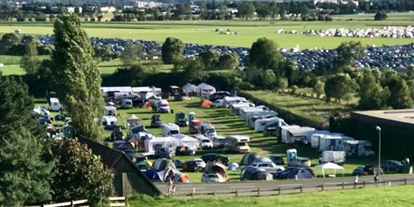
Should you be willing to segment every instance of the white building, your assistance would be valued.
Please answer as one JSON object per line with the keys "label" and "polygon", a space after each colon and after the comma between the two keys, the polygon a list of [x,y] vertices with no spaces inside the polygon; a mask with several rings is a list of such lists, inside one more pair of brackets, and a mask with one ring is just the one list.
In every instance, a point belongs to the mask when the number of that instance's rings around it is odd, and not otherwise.
{"label": "white building", "polygon": [[160,2],[148,1],[135,1],[134,6],[134,7],[141,8],[149,8],[160,7],[162,4]]}

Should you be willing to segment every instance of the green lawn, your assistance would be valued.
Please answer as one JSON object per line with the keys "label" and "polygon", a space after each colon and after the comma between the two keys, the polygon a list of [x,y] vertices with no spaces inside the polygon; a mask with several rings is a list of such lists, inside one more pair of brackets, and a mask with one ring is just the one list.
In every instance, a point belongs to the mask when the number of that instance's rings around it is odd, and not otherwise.
{"label": "green lawn", "polygon": [[173,207],[177,206],[184,207],[207,207],[214,206],[237,207],[323,207],[348,207],[352,206],[363,207],[375,207],[379,206],[386,207],[392,206],[397,207],[410,207],[414,205],[414,202],[412,198],[412,193],[414,190],[414,186],[403,186],[399,187],[371,188],[336,191],[307,193],[302,194],[260,197],[244,197],[236,198],[232,197],[224,198],[189,198],[183,199],[179,198],[155,198],[144,196],[129,199],[129,206],[134,207],[142,206],[155,207]]}
{"label": "green lawn", "polygon": [[[219,135],[235,135],[237,134],[251,136],[251,141],[249,144],[252,150],[263,156],[267,156],[273,154],[279,154],[286,155],[286,150],[290,148],[290,146],[277,143],[276,137],[264,137],[261,133],[257,133],[249,129],[241,119],[237,116],[230,115],[228,109],[202,108],[198,97],[191,100],[187,100],[180,102],[170,101],[170,108],[176,112],[184,112],[188,115],[188,112],[196,112],[196,118],[201,120],[204,122],[210,122],[215,126]],[[148,126],[150,123],[150,119],[153,114],[149,109],[135,108],[127,110],[118,109],[117,113],[120,113],[121,117],[118,121],[118,125],[123,126],[125,118],[133,114],[142,119],[142,123]],[[375,160],[364,158],[353,159],[349,158],[344,166],[346,174],[350,174],[354,170],[356,166],[364,164],[374,163]],[[308,147],[298,146],[297,148],[299,157],[308,157],[313,164],[317,163],[320,153],[313,150]],[[196,156],[178,156],[174,158],[182,161],[186,161],[191,159],[200,157],[203,153],[214,152],[222,153],[222,151],[217,151],[205,150],[203,151],[198,151]],[[161,118],[164,123],[170,122],[174,122],[175,116],[174,114],[162,114]],[[201,181],[201,173],[189,173],[191,182],[196,183]],[[239,182],[240,172],[229,172],[230,182]],[[231,162],[240,162],[243,155],[241,154],[226,154],[231,160]],[[161,136],[161,129],[146,128],[157,136]],[[41,100],[37,100],[37,105],[46,105],[45,101]],[[188,128],[181,128],[181,133],[185,133],[188,132]],[[110,134],[106,131],[103,136],[107,138]],[[315,170],[315,172],[320,174],[320,170]],[[126,135],[127,130],[124,130],[124,135]]]}
{"label": "green lawn", "polygon": [[[284,34],[275,34],[278,29],[303,31],[308,29],[347,28],[376,27],[381,27],[385,25],[410,25],[413,21],[407,21],[345,21],[323,22],[283,21],[179,21],[157,22],[107,22],[83,23],[83,27],[90,36],[94,36],[108,38],[130,38],[159,41],[163,41],[168,37],[176,37],[187,43],[209,44],[216,45],[239,46],[250,47],[254,41],[261,37],[267,37],[274,40],[279,43],[281,47],[291,48],[299,45],[301,49],[308,48],[334,48],[344,41],[361,41],[363,45],[383,45],[407,44],[413,41],[409,39],[371,38],[331,37],[326,37]],[[0,23],[2,32],[12,32],[17,28],[21,29],[23,34],[32,34],[39,35],[52,34],[53,30],[51,23],[9,22],[4,23]],[[215,28],[223,28],[223,27],[239,33],[238,35],[221,35],[215,32]]]}

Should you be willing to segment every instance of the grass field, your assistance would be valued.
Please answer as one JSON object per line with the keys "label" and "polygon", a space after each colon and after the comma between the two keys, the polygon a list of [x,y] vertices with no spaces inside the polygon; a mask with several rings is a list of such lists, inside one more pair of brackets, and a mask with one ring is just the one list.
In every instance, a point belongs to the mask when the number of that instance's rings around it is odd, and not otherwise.
{"label": "grass field", "polygon": [[399,207],[410,207],[414,205],[414,202],[412,198],[412,193],[414,190],[414,186],[403,186],[401,187],[371,188],[337,191],[308,193],[292,195],[287,195],[264,197],[220,198],[196,198],[192,199],[158,198],[154,198],[146,196],[133,198],[129,199],[129,206],[134,207],[142,206],[155,207],[173,207],[177,206],[184,207],[207,207],[214,206],[237,207],[308,207],[348,207],[352,206],[363,207],[375,207],[379,206],[386,207],[392,206]]}
{"label": "grass field", "polygon": [[[3,75],[21,75],[26,73],[22,70],[20,66],[20,62],[21,56],[12,56],[0,55],[0,63],[3,63],[5,66],[1,68],[0,67],[0,71],[2,71]],[[111,74],[115,72],[117,68],[124,67],[119,59],[117,59],[107,62],[100,62],[98,66],[99,69],[101,74]],[[173,65],[168,65],[162,64],[161,65],[159,61],[142,61],[142,64],[149,68],[148,69],[159,72],[169,72],[173,69]],[[43,59],[49,58],[49,56],[39,56],[41,61]]]}
{"label": "grass field", "polygon": [[[408,39],[372,38],[332,37],[326,37],[284,34],[276,34],[277,29],[304,31],[308,29],[347,28],[380,27],[387,25],[409,25],[413,22],[404,20],[402,21],[344,21],[322,22],[282,21],[179,21],[157,22],[109,22],[83,23],[83,27],[90,36],[108,38],[132,38],[146,40],[163,41],[168,37],[176,37],[187,43],[193,43],[215,45],[237,46],[250,47],[254,41],[261,37],[266,37],[278,42],[281,47],[290,48],[299,45],[301,49],[310,48],[334,48],[344,41],[361,41],[363,45],[384,45],[407,44],[413,41]],[[17,28],[22,30],[22,34],[30,34],[39,35],[52,34],[53,30],[51,23],[35,23],[25,22],[21,23],[13,22],[1,22],[0,29],[1,33],[12,32]],[[215,32],[215,28],[227,28],[233,31],[237,31],[239,35],[221,35]]]}
{"label": "grass field", "polygon": [[[286,150],[292,147],[286,145],[282,145],[277,143],[276,137],[264,137],[261,133],[257,133],[249,129],[241,119],[237,116],[230,115],[228,109],[206,108],[201,108],[199,98],[193,98],[195,99],[178,102],[170,101],[170,107],[175,113],[180,112],[184,112],[188,115],[188,112],[196,112],[196,118],[204,122],[209,122],[214,125],[219,135],[246,135],[252,138],[249,144],[252,150],[263,156],[267,156],[273,154],[280,154],[284,156],[286,155]],[[118,121],[118,125],[123,126],[126,118],[132,114],[134,114],[141,119],[143,123],[147,126],[150,124],[150,119],[153,114],[150,109],[136,108],[127,110],[118,109],[117,113],[120,113],[121,117]],[[349,158],[344,166],[346,174],[350,174],[354,170],[356,166],[375,162],[376,161],[369,158],[363,158],[353,159]],[[320,154],[308,147],[302,146],[297,146],[298,156],[310,158],[313,164],[318,163],[318,159]],[[203,153],[214,152],[222,153],[222,151],[206,150],[202,151],[198,151],[195,156],[178,156],[174,158],[182,161],[186,161],[191,159],[200,157]],[[161,118],[164,123],[175,121],[175,114],[162,114]],[[230,178],[229,182],[239,181],[240,176],[240,172],[227,172]],[[201,173],[189,173],[191,182],[196,183],[201,181]],[[226,154],[231,160],[233,162],[239,163],[243,155],[241,154]],[[153,129],[148,127],[146,128],[157,136],[161,137],[161,129]],[[46,102],[43,100],[37,100],[37,105],[47,106]],[[185,133],[188,132],[188,128],[181,128],[181,133]],[[103,136],[107,138],[110,134],[106,131]],[[315,170],[316,174],[321,174],[320,170]],[[128,132],[124,129],[124,136]]]}

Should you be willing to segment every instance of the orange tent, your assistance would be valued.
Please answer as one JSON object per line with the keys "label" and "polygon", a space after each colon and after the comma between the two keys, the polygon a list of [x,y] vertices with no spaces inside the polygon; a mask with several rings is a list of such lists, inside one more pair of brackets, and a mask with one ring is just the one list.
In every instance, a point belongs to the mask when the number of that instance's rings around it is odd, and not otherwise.
{"label": "orange tent", "polygon": [[182,181],[186,181],[189,180],[189,175],[184,173],[180,175],[180,177]]}
{"label": "orange tent", "polygon": [[210,108],[212,103],[210,100],[207,99],[203,101],[201,105],[202,108]]}

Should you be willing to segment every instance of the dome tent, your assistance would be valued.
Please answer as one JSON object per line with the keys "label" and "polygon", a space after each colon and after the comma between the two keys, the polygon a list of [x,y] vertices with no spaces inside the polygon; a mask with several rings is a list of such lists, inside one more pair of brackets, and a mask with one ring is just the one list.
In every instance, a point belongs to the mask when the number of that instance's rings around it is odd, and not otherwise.
{"label": "dome tent", "polygon": [[268,173],[263,169],[262,169],[249,166],[245,168],[242,171],[240,179],[243,180],[267,180],[265,181],[273,180],[273,176],[269,173]]}
{"label": "dome tent", "polygon": [[161,158],[159,159],[158,159],[154,162],[152,167],[153,167],[154,170],[159,170],[172,169],[176,169],[176,167],[174,163],[170,160],[165,158]]}
{"label": "dome tent", "polygon": [[258,157],[251,163],[273,163],[273,162],[270,158],[266,157]]}
{"label": "dome tent", "polygon": [[311,172],[311,171],[306,168],[297,168],[290,171],[287,176],[287,179],[309,179],[314,178],[314,177]]}
{"label": "dome tent", "polygon": [[254,152],[252,152],[248,153],[244,154],[244,155],[240,163],[240,165],[248,165],[252,164],[254,160],[258,158],[259,156],[258,154]]}
{"label": "dome tent", "polygon": [[220,182],[224,182],[228,180],[228,177],[226,173],[227,169],[228,168],[219,162],[208,162],[208,163],[204,170],[205,173],[213,173],[217,175],[219,177],[220,181]]}

